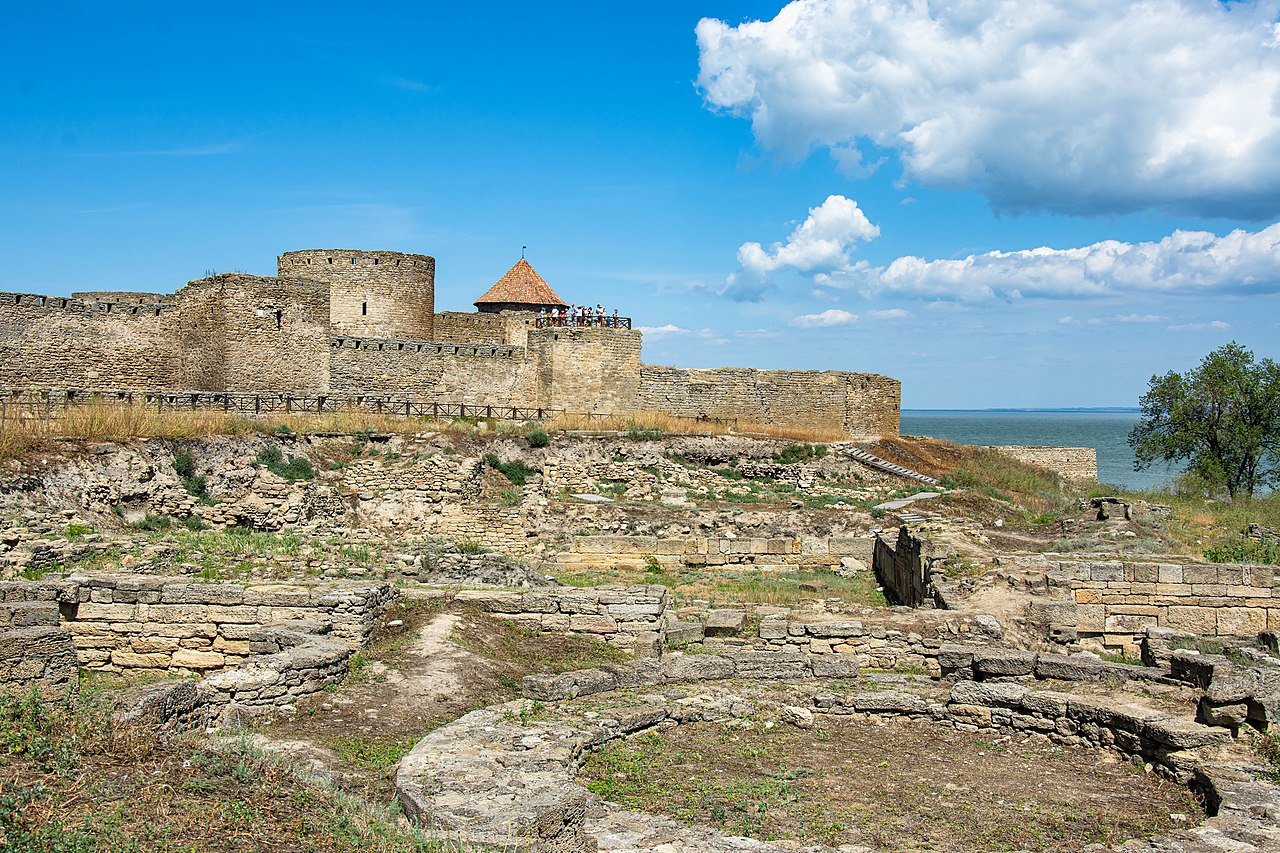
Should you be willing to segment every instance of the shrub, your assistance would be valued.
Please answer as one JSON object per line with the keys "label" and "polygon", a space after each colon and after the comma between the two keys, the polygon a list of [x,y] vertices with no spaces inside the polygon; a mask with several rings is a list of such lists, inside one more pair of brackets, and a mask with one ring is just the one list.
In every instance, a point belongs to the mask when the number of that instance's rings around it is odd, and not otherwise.
{"label": "shrub", "polygon": [[504,462],[495,454],[489,452],[482,457],[486,465],[502,473],[512,484],[524,486],[529,475],[535,473],[534,469],[529,467],[519,460]]}
{"label": "shrub", "polygon": [[1243,541],[1210,547],[1204,551],[1204,558],[1214,563],[1240,563],[1280,565],[1280,545],[1254,540]]}
{"label": "shrub", "polygon": [[286,463],[282,450],[275,446],[269,446],[264,448],[258,453],[255,461],[283,479],[290,481],[309,480],[314,478],[315,472],[311,463],[303,457],[297,456],[291,456]]}
{"label": "shrub", "polygon": [[193,454],[186,449],[175,452],[173,462],[174,469],[182,484],[189,494],[198,498],[207,498],[207,477],[195,474],[195,462]]}
{"label": "shrub", "polygon": [[157,515],[147,512],[143,518],[129,525],[132,529],[151,532],[158,532],[167,530],[171,528],[173,524],[173,519],[165,515]]}
{"label": "shrub", "polygon": [[824,444],[793,444],[786,447],[780,452],[774,456],[775,461],[785,464],[792,464],[820,459],[828,455],[828,447]]}
{"label": "shrub", "polygon": [[526,438],[530,446],[534,448],[541,448],[549,446],[550,438],[547,432],[541,429],[535,429],[530,431],[526,434]]}
{"label": "shrub", "polygon": [[64,531],[64,536],[68,539],[78,539],[82,538],[86,535],[93,532],[92,527],[86,524],[72,523],[67,525]]}

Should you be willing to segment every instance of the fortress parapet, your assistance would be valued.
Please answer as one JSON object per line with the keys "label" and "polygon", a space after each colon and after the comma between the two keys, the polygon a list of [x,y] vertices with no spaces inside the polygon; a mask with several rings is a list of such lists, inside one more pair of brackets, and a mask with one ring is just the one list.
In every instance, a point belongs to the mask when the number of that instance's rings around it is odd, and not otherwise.
{"label": "fortress parapet", "polygon": [[281,278],[299,278],[327,284],[330,290],[329,321],[334,333],[359,337],[431,340],[433,336],[435,259],[431,256],[387,251],[369,251],[346,249],[317,249],[287,252],[278,257],[278,273]]}
{"label": "fortress parapet", "polygon": [[376,393],[443,403],[620,415],[652,410],[695,419],[724,419],[753,424],[801,427],[851,437],[898,434],[900,389],[898,381],[875,374],[730,368],[693,370],[642,364],[640,334],[625,317],[589,310],[565,312],[563,302],[523,258],[478,302],[484,311],[434,313],[434,259],[427,255],[380,251],[321,249],[280,254],[277,275],[220,274],[192,281],[171,295],[124,292],[82,292],[69,297],[0,292],[0,386],[33,390],[277,394],[362,396]]}

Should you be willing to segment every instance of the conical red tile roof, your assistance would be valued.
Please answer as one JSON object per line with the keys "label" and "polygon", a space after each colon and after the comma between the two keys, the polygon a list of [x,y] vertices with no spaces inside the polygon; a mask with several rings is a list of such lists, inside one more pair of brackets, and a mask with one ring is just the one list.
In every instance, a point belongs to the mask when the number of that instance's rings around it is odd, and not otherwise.
{"label": "conical red tile roof", "polygon": [[521,259],[485,293],[475,301],[474,305],[489,304],[520,304],[554,306],[567,306],[566,302],[559,297],[525,259]]}

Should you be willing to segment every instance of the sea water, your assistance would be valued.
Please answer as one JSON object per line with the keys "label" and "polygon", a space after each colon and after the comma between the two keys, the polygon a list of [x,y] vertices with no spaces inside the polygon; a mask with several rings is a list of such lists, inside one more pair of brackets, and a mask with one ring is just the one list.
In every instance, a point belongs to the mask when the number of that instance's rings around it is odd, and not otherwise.
{"label": "sea water", "polygon": [[1156,464],[1143,471],[1134,471],[1134,457],[1127,440],[1130,431],[1140,418],[1139,411],[1017,410],[902,410],[901,432],[905,434],[949,439],[958,443],[982,445],[1034,445],[1090,447],[1097,451],[1099,480],[1131,490],[1151,489],[1171,483],[1180,471],[1176,466]]}

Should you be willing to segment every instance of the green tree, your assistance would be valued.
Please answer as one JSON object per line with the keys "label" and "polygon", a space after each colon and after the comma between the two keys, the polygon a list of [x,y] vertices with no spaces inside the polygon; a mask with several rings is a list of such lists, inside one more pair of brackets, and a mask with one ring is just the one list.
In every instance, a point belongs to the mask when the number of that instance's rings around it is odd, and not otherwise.
{"label": "green tree", "polygon": [[1197,368],[1183,374],[1172,372],[1151,378],[1148,392],[1141,398],[1142,417],[1129,434],[1129,442],[1135,453],[1135,469],[1140,470],[1158,460],[1187,462],[1187,470],[1200,476],[1210,487],[1225,491],[1234,498],[1280,482],[1280,366],[1270,359],[1255,361],[1253,353],[1233,341],[1209,353]]}

